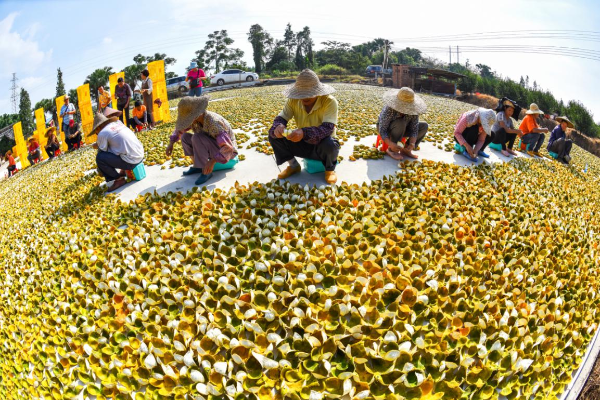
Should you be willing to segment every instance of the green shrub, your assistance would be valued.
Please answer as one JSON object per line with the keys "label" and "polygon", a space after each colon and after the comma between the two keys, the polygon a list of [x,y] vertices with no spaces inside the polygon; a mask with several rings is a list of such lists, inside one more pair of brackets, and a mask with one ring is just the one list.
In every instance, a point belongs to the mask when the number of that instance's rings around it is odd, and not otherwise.
{"label": "green shrub", "polygon": [[327,64],[320,67],[316,70],[316,73],[320,75],[347,75],[348,71],[344,68],[336,65],[331,64]]}

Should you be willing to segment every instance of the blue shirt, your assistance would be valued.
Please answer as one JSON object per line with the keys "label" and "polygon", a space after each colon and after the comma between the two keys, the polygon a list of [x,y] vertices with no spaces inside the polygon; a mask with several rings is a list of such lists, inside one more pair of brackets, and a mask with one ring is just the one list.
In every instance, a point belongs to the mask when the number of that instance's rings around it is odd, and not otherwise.
{"label": "blue shirt", "polygon": [[[60,113],[61,115],[67,112],[70,112],[75,111],[75,106],[71,103],[69,103],[67,107],[67,105],[63,105],[61,108]],[[63,124],[68,124],[73,118],[73,114],[65,114],[63,117]]]}
{"label": "blue shirt", "polygon": [[549,152],[553,142],[562,138],[566,138],[566,134],[562,129],[560,124],[559,123],[552,131],[548,142],[547,149]]}

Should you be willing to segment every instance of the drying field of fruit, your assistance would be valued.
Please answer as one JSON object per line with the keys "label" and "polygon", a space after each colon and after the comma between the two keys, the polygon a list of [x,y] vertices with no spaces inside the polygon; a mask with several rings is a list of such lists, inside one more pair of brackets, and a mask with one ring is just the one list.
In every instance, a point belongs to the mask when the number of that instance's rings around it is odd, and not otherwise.
{"label": "drying field of fruit", "polygon": [[[371,184],[317,188],[276,182],[190,193],[146,194],[127,204],[99,189],[100,176],[84,173],[93,167],[94,151],[88,148],[30,168],[0,183],[0,325],[0,399],[323,399],[552,399],[564,389],[599,324],[600,164],[596,158],[576,148],[572,168],[544,160],[516,159],[510,163],[470,168],[428,161],[410,164]],[[224,99],[209,106],[248,134],[245,146],[264,139],[267,127],[281,104],[279,90],[267,88],[220,93]],[[338,84],[342,141],[373,134],[382,91]],[[448,138],[458,115],[470,106],[427,96],[432,138]],[[152,163],[163,164],[169,126],[141,135]],[[174,161],[185,163],[178,152]]]}

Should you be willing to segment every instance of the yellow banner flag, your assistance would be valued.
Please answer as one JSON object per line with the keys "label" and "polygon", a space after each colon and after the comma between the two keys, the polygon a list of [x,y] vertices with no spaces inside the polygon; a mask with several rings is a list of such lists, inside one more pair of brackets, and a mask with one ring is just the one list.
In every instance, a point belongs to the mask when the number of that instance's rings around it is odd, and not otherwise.
{"label": "yellow banner flag", "polygon": [[44,149],[47,144],[47,139],[45,136],[45,132],[46,128],[45,119],[44,108],[38,108],[34,113],[35,117],[37,137],[39,143],[41,148],[41,154],[42,159],[48,158],[47,154],[45,153]]}
{"label": "yellow banner flag", "polygon": [[96,136],[88,136],[92,129],[93,125],[94,115],[91,102],[90,90],[89,89],[89,84],[85,84],[77,87],[78,97],[78,102],[79,110],[81,118],[82,130],[84,138],[83,139],[87,144],[96,142]]}
{"label": "yellow banner flag", "polygon": [[[152,81],[153,89],[152,93],[153,99],[153,113],[155,122],[161,121],[166,122],[170,122],[170,114],[167,93],[164,60],[159,60],[148,63],[147,67],[150,74],[150,78]],[[161,102],[160,106],[155,102],[159,98]]]}

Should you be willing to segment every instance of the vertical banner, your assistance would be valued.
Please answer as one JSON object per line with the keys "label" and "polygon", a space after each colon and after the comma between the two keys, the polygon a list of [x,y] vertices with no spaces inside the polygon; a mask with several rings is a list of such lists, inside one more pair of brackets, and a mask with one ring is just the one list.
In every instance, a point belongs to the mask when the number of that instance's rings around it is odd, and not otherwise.
{"label": "vertical banner", "polygon": [[167,95],[165,71],[164,60],[158,60],[148,63],[147,67],[150,74],[150,79],[152,80],[153,90],[152,94],[153,96],[153,101],[160,99],[162,103],[160,109],[156,103],[153,104],[153,110],[155,121],[170,122],[170,113]]}
{"label": "vertical banner", "polygon": [[36,125],[38,143],[40,144],[41,154],[41,158],[44,159],[49,158],[44,150],[44,149],[47,144],[47,139],[45,136],[46,127],[44,110],[43,108],[39,108],[34,112]]}
{"label": "vertical banner", "polygon": [[78,99],[79,110],[81,117],[81,124],[83,135],[83,141],[86,143],[94,143],[96,140],[96,135],[88,137],[87,135],[91,132],[93,126],[93,122],[94,116],[91,101],[91,97],[89,88],[89,84],[85,84],[77,87]]}
{"label": "vertical banner", "polygon": [[55,101],[56,102],[58,123],[57,130],[59,133],[60,131],[61,148],[60,148],[62,152],[66,152],[68,149],[68,147],[66,143],[66,137],[62,127],[63,118],[60,115],[60,111],[61,109],[64,105],[64,94],[63,96],[57,97]]}
{"label": "vertical banner", "polygon": [[20,160],[21,165],[21,169],[24,169],[30,165],[27,157],[28,153],[27,146],[24,139],[22,130],[22,126],[21,122],[17,122],[17,123],[13,125],[13,130],[16,146],[17,154]]}
{"label": "vertical banner", "polygon": [[[115,91],[118,79],[118,78],[122,77],[124,80],[124,73],[122,70],[121,72],[115,73],[109,76],[109,83],[111,95],[112,99],[111,108],[117,110],[117,101],[115,98]],[[125,120],[125,113],[123,113],[122,118],[123,121],[126,126],[127,122]],[[133,92],[133,87],[132,90]]]}

